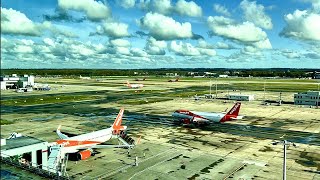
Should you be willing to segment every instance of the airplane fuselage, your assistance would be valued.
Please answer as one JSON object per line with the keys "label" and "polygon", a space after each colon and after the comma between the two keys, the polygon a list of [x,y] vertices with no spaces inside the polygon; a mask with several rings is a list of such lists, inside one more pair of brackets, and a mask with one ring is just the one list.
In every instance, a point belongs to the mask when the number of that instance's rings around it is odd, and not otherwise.
{"label": "airplane fuselage", "polygon": [[70,153],[75,152],[76,152],[80,149],[84,149],[89,148],[94,145],[100,144],[109,140],[112,138],[112,128],[108,128],[106,129],[105,129],[89,133],[76,136],[64,139],[59,140],[55,141],[59,144],[64,145],[65,150]]}
{"label": "airplane fuselage", "polygon": [[224,113],[209,113],[205,112],[191,111],[185,111],[181,110],[179,111],[177,113],[177,111],[172,114],[173,117],[180,119],[188,119],[193,121],[194,122],[200,121],[207,122],[220,122],[221,120],[225,115]]}

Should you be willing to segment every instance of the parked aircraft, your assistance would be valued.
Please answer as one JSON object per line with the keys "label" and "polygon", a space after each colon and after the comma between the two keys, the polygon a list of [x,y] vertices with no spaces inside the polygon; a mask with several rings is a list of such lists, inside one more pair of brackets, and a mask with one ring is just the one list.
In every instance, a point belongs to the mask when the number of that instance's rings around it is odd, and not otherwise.
{"label": "parked aircraft", "polygon": [[132,88],[141,88],[145,85],[141,84],[130,84],[128,80],[127,82],[127,87]]}
{"label": "parked aircraft", "polygon": [[169,82],[178,82],[179,81],[179,77],[175,79],[171,79],[167,81]]}
{"label": "parked aircraft", "polygon": [[142,79],[136,78],[135,81],[145,81],[146,79],[146,77],[145,77]]}
{"label": "parked aircraft", "polygon": [[63,149],[65,153],[76,153],[77,155],[77,159],[80,160],[84,160],[88,158],[93,155],[94,155],[93,149],[96,148],[104,148],[121,147],[125,147],[130,148],[134,146],[129,144],[119,145],[98,145],[100,144],[110,140],[112,138],[118,138],[121,132],[122,132],[127,129],[127,126],[121,126],[124,109],[122,108],[116,118],[113,124],[110,128],[104,129],[97,131],[80,135],[69,137],[65,134],[64,134],[60,131],[61,125],[60,125],[56,131],[61,140],[57,140],[56,143],[63,146]]}
{"label": "parked aircraft", "polygon": [[244,117],[242,116],[238,116],[240,109],[241,103],[237,102],[231,109],[228,113],[223,112],[221,113],[217,112],[211,113],[205,112],[201,112],[185,110],[178,110],[173,113],[172,116],[179,119],[179,123],[180,122],[184,124],[197,124],[197,125],[210,123],[211,122],[224,122],[234,120],[241,119]]}

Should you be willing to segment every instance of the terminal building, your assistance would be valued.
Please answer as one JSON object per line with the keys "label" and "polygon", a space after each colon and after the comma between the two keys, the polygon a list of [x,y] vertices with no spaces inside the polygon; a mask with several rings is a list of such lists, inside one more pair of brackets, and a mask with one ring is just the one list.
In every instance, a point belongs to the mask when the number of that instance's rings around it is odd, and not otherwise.
{"label": "terminal building", "polygon": [[13,74],[10,76],[6,76],[0,77],[1,85],[1,90],[10,89],[25,88],[29,86],[31,87],[34,86],[34,76],[31,75],[17,76],[17,74]]}
{"label": "terminal building", "polygon": [[247,95],[237,94],[235,95],[229,95],[226,97],[230,100],[247,101],[253,101],[254,99],[254,95]]}
{"label": "terminal building", "polygon": [[295,94],[294,95],[294,104],[297,105],[302,105],[319,106],[320,104],[320,91],[309,91],[307,92],[303,92]]}

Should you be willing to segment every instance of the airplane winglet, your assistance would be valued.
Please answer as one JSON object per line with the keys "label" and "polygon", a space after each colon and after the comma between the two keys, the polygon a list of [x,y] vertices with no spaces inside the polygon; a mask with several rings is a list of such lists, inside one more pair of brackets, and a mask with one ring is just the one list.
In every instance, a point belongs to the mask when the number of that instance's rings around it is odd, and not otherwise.
{"label": "airplane winglet", "polygon": [[61,125],[59,125],[56,131],[56,132],[60,139],[65,139],[70,138],[68,136],[62,133],[61,134],[60,128],[61,130]]}
{"label": "airplane winglet", "polygon": [[141,136],[141,134],[137,140],[136,144],[134,145],[136,145],[140,144]]}

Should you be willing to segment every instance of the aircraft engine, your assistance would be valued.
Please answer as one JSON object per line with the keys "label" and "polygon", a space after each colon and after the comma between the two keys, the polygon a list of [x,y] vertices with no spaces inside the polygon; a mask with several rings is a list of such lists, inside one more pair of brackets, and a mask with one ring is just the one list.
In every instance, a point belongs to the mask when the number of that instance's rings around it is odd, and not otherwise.
{"label": "aircraft engine", "polygon": [[191,122],[191,120],[187,118],[188,119],[183,119],[183,123],[186,124],[190,124]]}
{"label": "aircraft engine", "polygon": [[89,158],[89,156],[90,158],[92,154],[91,150],[84,150],[77,153],[77,159],[80,160],[84,160]]}

